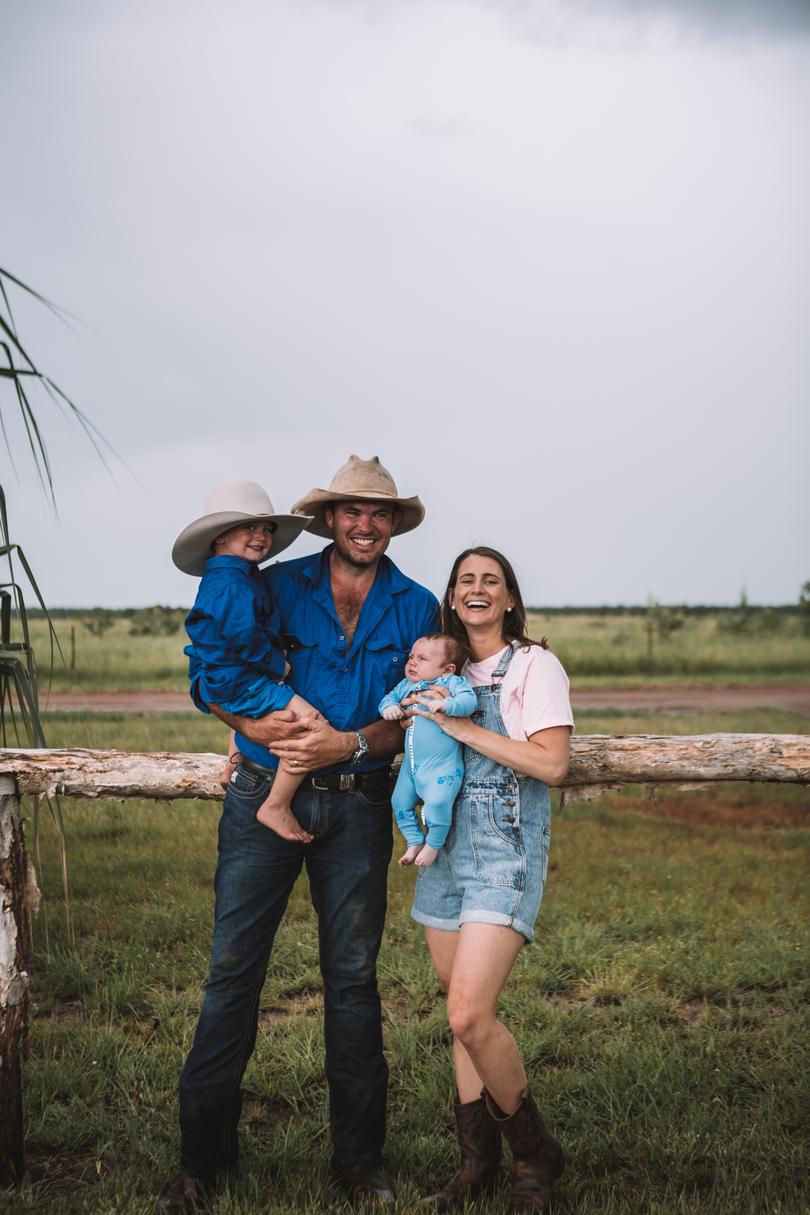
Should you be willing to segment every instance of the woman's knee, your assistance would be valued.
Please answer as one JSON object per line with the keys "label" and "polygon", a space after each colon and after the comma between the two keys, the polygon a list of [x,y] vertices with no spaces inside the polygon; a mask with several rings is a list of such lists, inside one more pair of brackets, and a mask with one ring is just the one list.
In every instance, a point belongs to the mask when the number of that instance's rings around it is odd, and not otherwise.
{"label": "woman's knee", "polygon": [[451,993],[448,1002],[448,1022],[454,1037],[472,1052],[485,1041],[497,1023],[491,1010],[464,998],[454,998]]}

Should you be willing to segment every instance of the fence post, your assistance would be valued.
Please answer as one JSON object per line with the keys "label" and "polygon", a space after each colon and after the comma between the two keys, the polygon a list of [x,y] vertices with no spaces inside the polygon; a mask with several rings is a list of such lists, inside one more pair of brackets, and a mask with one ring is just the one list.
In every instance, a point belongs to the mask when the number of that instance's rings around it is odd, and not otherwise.
{"label": "fence post", "polygon": [[0,774],[0,1111],[0,1184],[10,1184],[23,1178],[24,1161],[22,1069],[29,1015],[27,960],[29,941],[28,917],[26,908],[27,864],[19,797],[14,777]]}

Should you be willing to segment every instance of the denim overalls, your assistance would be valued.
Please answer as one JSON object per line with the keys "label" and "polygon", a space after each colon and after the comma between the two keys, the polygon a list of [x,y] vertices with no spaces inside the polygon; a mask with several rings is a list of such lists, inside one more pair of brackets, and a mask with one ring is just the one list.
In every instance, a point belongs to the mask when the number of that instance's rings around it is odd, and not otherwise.
{"label": "denim overalls", "polygon": [[[454,810],[453,822],[446,843],[431,867],[419,870],[412,913],[414,920],[431,927],[455,932],[463,922],[480,922],[511,926],[531,942],[547,873],[551,807],[548,786],[541,781],[517,774],[466,745],[464,749],[464,779]],[[501,684],[518,644],[513,642],[501,655],[490,684],[475,688],[478,706],[472,717],[475,723],[507,737],[500,709]]]}

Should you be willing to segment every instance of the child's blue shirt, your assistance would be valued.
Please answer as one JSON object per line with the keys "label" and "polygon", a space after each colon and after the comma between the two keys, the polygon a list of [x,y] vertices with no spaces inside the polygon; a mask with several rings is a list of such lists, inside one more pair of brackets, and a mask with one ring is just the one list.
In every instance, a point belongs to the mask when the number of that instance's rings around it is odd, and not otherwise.
{"label": "child's blue shirt", "polygon": [[206,704],[237,700],[263,675],[277,682],[285,678],[285,656],[279,633],[279,616],[256,565],[231,555],[209,557],[192,609],[184,623],[191,642],[184,650],[189,659],[189,676],[192,696],[198,708],[207,711]]}

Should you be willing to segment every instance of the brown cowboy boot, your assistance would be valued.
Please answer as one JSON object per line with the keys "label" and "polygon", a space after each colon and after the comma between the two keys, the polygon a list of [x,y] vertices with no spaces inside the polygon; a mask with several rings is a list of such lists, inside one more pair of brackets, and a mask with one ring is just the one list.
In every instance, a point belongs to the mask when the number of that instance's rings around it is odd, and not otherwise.
{"label": "brown cowboy boot", "polygon": [[561,1145],[553,1136],[544,1122],[530,1094],[527,1092],[514,1114],[507,1117],[485,1090],[485,1098],[489,1114],[511,1147],[514,1166],[511,1197],[511,1211],[515,1213],[534,1212],[548,1212],[553,1183],[564,1169],[564,1155]]}
{"label": "brown cowboy boot", "polygon": [[423,1200],[425,1205],[430,1204],[439,1212],[444,1212],[468,1198],[473,1198],[482,1193],[491,1193],[497,1186],[500,1179],[501,1141],[500,1131],[490,1117],[483,1096],[475,1101],[462,1104],[454,1102],[454,1112],[460,1152],[460,1162],[458,1170],[442,1189]]}

